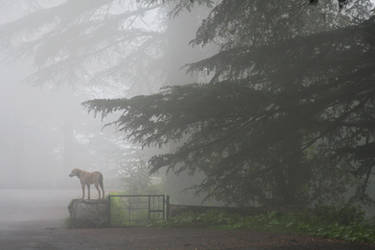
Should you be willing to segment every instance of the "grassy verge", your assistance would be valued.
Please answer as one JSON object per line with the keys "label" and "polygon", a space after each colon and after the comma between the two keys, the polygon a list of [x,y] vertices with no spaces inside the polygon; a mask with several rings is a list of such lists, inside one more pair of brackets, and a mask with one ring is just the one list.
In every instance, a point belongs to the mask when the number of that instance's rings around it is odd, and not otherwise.
{"label": "grassy verge", "polygon": [[340,239],[352,242],[358,242],[375,243],[375,225],[365,221],[363,214],[360,210],[352,207],[339,208],[329,207],[320,207],[318,208],[297,212],[282,213],[273,211],[256,215],[247,216],[219,211],[212,210],[202,213],[197,213],[187,212],[181,215],[171,218],[164,226],[205,226],[228,229],[251,229],[260,231],[289,232],[300,233],[315,236],[336,239]]}

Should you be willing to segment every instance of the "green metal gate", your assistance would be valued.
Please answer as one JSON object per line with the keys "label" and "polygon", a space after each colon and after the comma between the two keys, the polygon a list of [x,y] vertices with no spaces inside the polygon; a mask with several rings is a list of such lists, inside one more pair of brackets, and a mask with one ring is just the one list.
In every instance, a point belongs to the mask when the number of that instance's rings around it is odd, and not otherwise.
{"label": "green metal gate", "polygon": [[109,201],[108,218],[109,224],[112,226],[118,226],[141,225],[148,224],[154,222],[159,222],[166,221],[168,217],[169,205],[169,196],[163,194],[157,195],[126,195],[114,194],[108,196]]}

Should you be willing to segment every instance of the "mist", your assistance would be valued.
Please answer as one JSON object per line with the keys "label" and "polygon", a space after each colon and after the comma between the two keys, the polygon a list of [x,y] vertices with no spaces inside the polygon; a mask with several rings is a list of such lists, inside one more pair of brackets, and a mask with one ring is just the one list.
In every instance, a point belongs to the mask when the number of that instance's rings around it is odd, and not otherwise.
{"label": "mist", "polygon": [[[306,225],[316,219],[329,228],[324,236],[331,237],[331,225],[374,227],[367,223],[374,214],[375,195],[374,162],[375,135],[374,124],[374,44],[375,2],[371,0],[315,0],[265,1],[157,0],[2,0],[0,4],[0,191],[0,231],[28,229],[55,230],[72,226],[72,203],[97,206],[104,205],[109,209],[106,219],[111,227],[111,195],[116,198],[114,204],[128,195],[148,197],[148,226],[153,224],[151,213],[162,211],[159,217],[168,226],[169,209],[182,212],[182,218],[176,211],[174,223],[209,223],[247,230],[253,228],[254,211],[264,213],[259,216],[267,229],[274,226],[268,219],[279,220],[277,224],[301,232],[298,222]],[[162,197],[163,209],[151,209],[152,197]],[[118,217],[127,218],[130,226],[131,217],[129,201],[129,216],[125,216],[125,205],[119,205]],[[101,197],[96,190],[104,181],[105,197]],[[371,242],[371,233],[363,233],[360,238]],[[310,221],[301,215],[307,211],[314,215]],[[335,238],[347,240],[344,234]],[[221,217],[221,221],[207,220]],[[314,232],[316,224],[309,224]]]}
{"label": "mist", "polygon": [[[81,197],[79,181],[67,176],[74,167],[91,171],[101,171],[105,177],[105,183],[109,191],[145,192],[146,187],[132,191],[126,180],[141,165],[141,170],[154,153],[173,149],[173,144],[162,149],[155,147],[141,149],[140,145],[132,144],[120,133],[111,127],[102,128],[110,119],[102,121],[82,107],[81,103],[89,99],[127,97],[156,93],[162,87],[178,80],[182,85],[196,80],[199,75],[186,73],[183,67],[186,63],[195,61],[213,53],[214,49],[193,48],[188,44],[208,9],[199,9],[191,14],[184,13],[169,21],[168,29],[158,18],[167,19],[168,10],[156,9],[148,12],[141,18],[134,22],[130,28],[166,32],[167,39],[159,40],[157,45],[137,51],[137,46],[142,47],[144,42],[130,39],[131,46],[119,44],[115,51],[108,49],[108,54],[98,56],[100,60],[90,57],[90,50],[77,52],[83,58],[80,65],[65,63],[61,72],[53,73],[53,64],[59,65],[58,53],[65,53],[64,43],[43,41],[43,33],[50,29],[38,20],[30,24],[29,31],[26,23],[20,27],[23,18],[46,8],[52,8],[66,3],[73,9],[79,5],[63,1],[48,2],[4,1],[2,12],[2,35],[5,41],[2,51],[0,98],[0,114],[3,121],[0,126],[1,139],[0,189],[5,201],[1,203],[2,212],[0,216],[1,221],[63,220],[68,217],[67,206],[71,199]],[[146,178],[151,178],[153,183],[165,182],[164,188],[160,192],[171,190],[172,199],[190,204],[200,204],[203,198],[199,196],[195,198],[193,190],[189,196],[179,197],[191,186],[201,179],[200,175],[192,175],[181,173],[179,176],[169,173],[167,180],[163,171]],[[139,62],[131,62],[134,71],[115,72],[111,75],[107,74],[123,63],[126,65],[126,59],[114,58],[114,52],[124,51],[132,57],[140,57]],[[73,32],[65,38],[69,42],[68,46],[80,46],[95,47],[95,44],[82,44],[80,40],[74,38],[74,25],[68,22],[65,27]],[[110,11],[115,15],[136,10],[136,4],[113,4]],[[153,68],[156,77],[147,78],[135,70],[146,70],[148,66]],[[24,50],[21,44],[30,42],[35,42],[40,48],[31,48],[34,52]],[[75,67],[82,68],[86,75],[68,73]],[[105,41],[106,32],[99,32],[93,40]],[[56,12],[56,18],[66,15],[72,10],[61,8],[61,12]],[[155,56],[143,54],[152,49],[158,51]],[[40,63],[38,57],[49,58],[50,62]],[[179,177],[184,179],[184,185],[180,185]],[[176,38],[176,32],[181,34]],[[161,66],[157,68],[155,62]]]}

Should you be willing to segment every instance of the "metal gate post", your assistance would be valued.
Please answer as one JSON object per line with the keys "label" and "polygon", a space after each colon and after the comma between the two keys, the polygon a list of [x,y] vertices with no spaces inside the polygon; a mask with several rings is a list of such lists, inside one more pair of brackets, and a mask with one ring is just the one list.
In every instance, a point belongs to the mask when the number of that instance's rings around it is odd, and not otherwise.
{"label": "metal gate post", "polygon": [[108,195],[108,209],[107,213],[108,217],[107,220],[108,218],[108,224],[110,228],[112,226],[111,221],[111,195]]}
{"label": "metal gate post", "polygon": [[148,196],[148,216],[149,224],[151,221],[151,198],[152,197]]}
{"label": "metal gate post", "polygon": [[162,207],[163,213],[162,211],[163,215],[162,218],[163,216],[163,221],[165,221],[165,206],[166,208],[165,203],[165,196],[163,193],[162,200]]}
{"label": "metal gate post", "polygon": [[166,221],[168,221],[170,209],[170,197],[168,194],[166,197]]}

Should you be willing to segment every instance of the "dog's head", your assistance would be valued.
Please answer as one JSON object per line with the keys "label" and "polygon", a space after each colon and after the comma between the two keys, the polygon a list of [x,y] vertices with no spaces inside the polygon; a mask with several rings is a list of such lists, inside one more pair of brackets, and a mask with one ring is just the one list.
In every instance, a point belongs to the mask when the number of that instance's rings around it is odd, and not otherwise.
{"label": "dog's head", "polygon": [[69,177],[74,177],[75,176],[79,177],[81,170],[76,168],[74,169],[73,169],[69,175]]}

